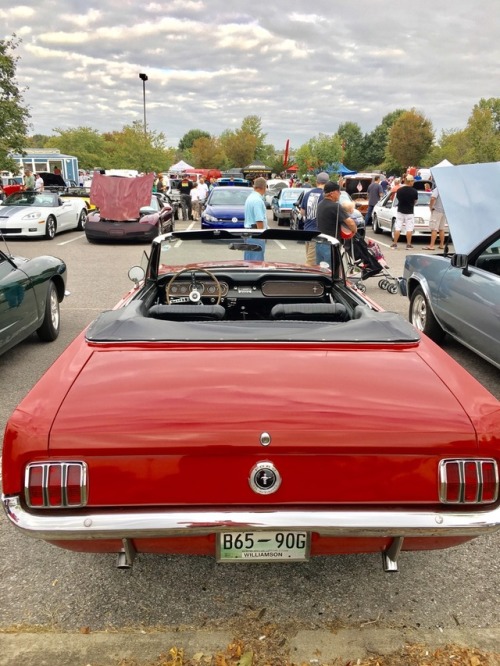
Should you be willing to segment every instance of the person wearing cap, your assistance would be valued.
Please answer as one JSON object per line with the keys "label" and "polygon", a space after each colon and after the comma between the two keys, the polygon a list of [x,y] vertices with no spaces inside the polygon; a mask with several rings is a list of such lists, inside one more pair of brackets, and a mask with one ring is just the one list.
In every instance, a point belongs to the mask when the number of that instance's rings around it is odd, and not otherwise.
{"label": "person wearing cap", "polygon": [[352,234],[356,234],[357,230],[356,222],[351,218],[339,202],[340,194],[340,188],[337,182],[329,181],[324,185],[323,194],[323,199],[319,204],[317,210],[317,223],[319,231],[336,238],[343,244],[341,230],[342,226],[346,227]]}
{"label": "person wearing cap", "polygon": [[[325,172],[321,172],[316,175],[316,187],[308,189],[304,194],[301,204],[300,213],[304,220],[304,231],[317,231],[318,227],[316,218],[318,205],[323,198],[323,189],[329,181],[329,175]],[[306,242],[306,264],[311,266],[316,265],[316,243],[312,242]]]}
{"label": "person wearing cap", "polygon": [[414,208],[415,204],[418,200],[418,192],[413,186],[415,180],[413,175],[408,173],[405,180],[405,185],[401,186],[397,191],[397,197],[398,201],[394,231],[394,237],[393,242],[390,247],[392,249],[397,249],[398,240],[403,227],[405,227],[407,244],[405,249],[414,249],[411,243],[414,226]]}
{"label": "person wearing cap", "polygon": [[[248,196],[245,202],[244,213],[244,227],[247,229],[267,229],[267,214],[264,197],[267,189],[267,180],[263,177],[257,177],[253,182],[253,187],[254,191]],[[263,249],[259,251],[248,250],[244,252],[244,260],[264,261],[265,245],[265,240],[258,239],[252,239],[252,244],[260,246]]]}

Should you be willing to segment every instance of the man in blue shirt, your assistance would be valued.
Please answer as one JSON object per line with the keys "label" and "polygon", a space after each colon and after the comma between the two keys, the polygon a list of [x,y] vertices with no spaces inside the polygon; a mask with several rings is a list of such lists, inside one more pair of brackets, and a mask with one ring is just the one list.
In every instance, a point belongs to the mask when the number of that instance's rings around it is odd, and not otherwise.
{"label": "man in blue shirt", "polygon": [[[259,177],[254,180],[253,185],[254,190],[246,199],[244,212],[245,216],[244,223],[244,227],[248,229],[254,228],[263,229],[267,229],[267,213],[265,205],[264,195],[266,191],[266,178]],[[264,261],[265,241],[258,239],[252,239],[252,243],[262,247],[262,251],[246,251],[244,255],[245,260],[251,260]]]}
{"label": "man in blue shirt", "polygon": [[[316,217],[318,204],[323,198],[323,190],[326,184],[329,180],[329,176],[327,172],[321,172],[316,175],[316,187],[309,189],[304,195],[302,200],[300,212],[304,219],[304,231],[317,231],[318,229]],[[307,265],[316,265],[316,243],[312,242],[306,242],[306,261]]]}

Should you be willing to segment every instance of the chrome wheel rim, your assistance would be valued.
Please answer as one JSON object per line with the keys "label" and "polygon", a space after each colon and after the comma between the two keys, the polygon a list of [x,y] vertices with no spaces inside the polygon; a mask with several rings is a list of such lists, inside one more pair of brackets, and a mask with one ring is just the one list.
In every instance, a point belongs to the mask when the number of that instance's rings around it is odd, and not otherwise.
{"label": "chrome wheel rim", "polygon": [[58,330],[59,326],[60,315],[58,298],[55,289],[52,289],[50,295],[50,301],[49,305],[50,309],[50,314],[52,325],[55,330]]}
{"label": "chrome wheel rim", "polygon": [[55,223],[53,219],[49,219],[47,222],[47,230],[48,234],[52,239],[55,235]]}
{"label": "chrome wheel rim", "polygon": [[427,304],[424,296],[418,293],[415,297],[412,303],[412,307],[411,316],[412,323],[419,331],[423,332],[425,327],[427,316]]}

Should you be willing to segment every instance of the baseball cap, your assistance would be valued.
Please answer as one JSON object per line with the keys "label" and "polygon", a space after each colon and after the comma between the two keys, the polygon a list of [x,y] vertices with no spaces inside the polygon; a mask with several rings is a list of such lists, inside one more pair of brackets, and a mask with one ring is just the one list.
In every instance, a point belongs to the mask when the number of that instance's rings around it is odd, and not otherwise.
{"label": "baseball cap", "polygon": [[325,195],[331,192],[338,191],[340,190],[339,184],[336,182],[332,181],[328,181],[325,185],[324,190],[323,190]]}
{"label": "baseball cap", "polygon": [[317,174],[316,178],[316,182],[320,184],[324,184],[327,183],[330,179],[328,173],[324,172],[321,172]]}

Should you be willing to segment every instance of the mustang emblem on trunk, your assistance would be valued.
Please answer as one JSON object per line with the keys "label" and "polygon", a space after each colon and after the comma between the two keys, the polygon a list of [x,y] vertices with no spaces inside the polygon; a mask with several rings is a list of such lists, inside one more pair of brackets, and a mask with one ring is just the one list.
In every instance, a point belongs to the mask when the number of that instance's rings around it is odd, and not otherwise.
{"label": "mustang emblem on trunk", "polygon": [[259,494],[270,494],[278,490],[281,483],[281,477],[278,471],[271,462],[264,461],[256,464],[251,471],[249,481],[252,490]]}

